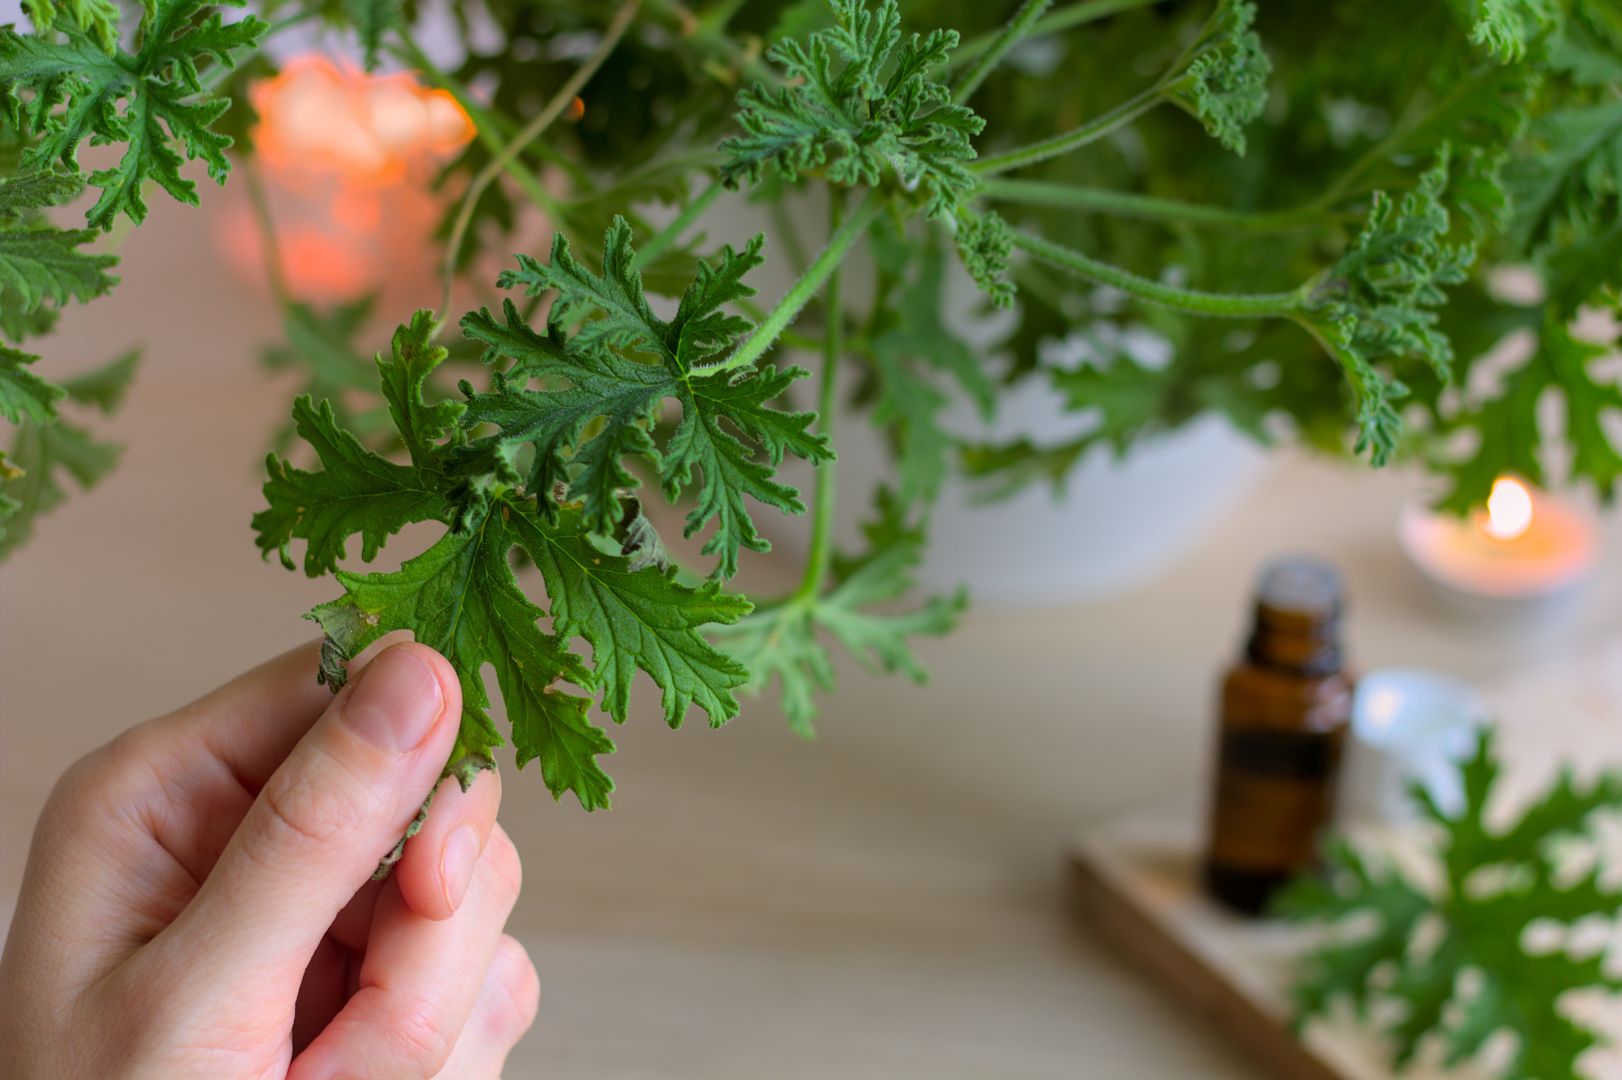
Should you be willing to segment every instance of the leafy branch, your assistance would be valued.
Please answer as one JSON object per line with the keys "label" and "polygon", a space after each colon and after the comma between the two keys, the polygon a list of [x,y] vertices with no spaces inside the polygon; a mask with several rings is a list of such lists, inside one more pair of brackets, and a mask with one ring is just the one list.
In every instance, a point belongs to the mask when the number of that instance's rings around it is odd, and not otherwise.
{"label": "leafy branch", "polygon": [[[480,672],[487,663],[494,668],[520,766],[534,759],[554,796],[572,791],[586,809],[607,807],[613,783],[595,760],[614,746],[585,716],[594,690],[615,722],[626,719],[631,675],[644,670],[662,688],[665,720],[674,728],[696,704],[718,725],[738,712],[733,690],[748,674],[697,636],[697,627],[738,620],[751,606],[712,583],[695,588],[678,583],[672,570],[643,564],[600,544],[579,505],[524,493],[508,457],[470,439],[479,402],[428,401],[423,392],[447,351],[434,345],[432,314],[422,311],[396,332],[390,354],[377,358],[378,381],[410,463],[398,463],[365,448],[357,437],[336,424],[331,409],[301,397],[293,409],[300,436],[316,451],[322,468],[306,472],[271,454],[265,494],[268,506],[253,519],[260,547],[292,569],[291,543],[305,540],[304,570],[313,577],[333,571],[345,594],[309,613],[330,639],[326,677],[342,683],[342,661],[390,631],[406,629],[450,658],[462,681],[465,713],[447,772],[466,786],[479,769],[494,767],[493,751],[505,741],[492,722]],[[409,523],[431,521],[445,526],[438,542],[394,571],[364,574],[337,569],[351,537],[361,536],[363,561],[374,559],[390,536]],[[540,570],[551,608],[545,611],[526,597],[513,574],[509,553],[520,548]],[[589,664],[568,645],[577,636],[593,650]],[[553,633],[542,633],[535,623],[549,614]],[[526,352],[519,365],[538,362]]]}
{"label": "leafy branch", "polygon": [[1223,0],[1196,39],[1160,79],[1107,112],[1067,132],[979,161],[973,170],[983,178],[1032,165],[1094,143],[1162,104],[1174,104],[1201,122],[1209,134],[1229,150],[1242,155],[1246,148],[1243,128],[1258,117],[1266,100],[1266,83],[1272,68],[1252,28],[1257,7],[1246,0]]}
{"label": "leafy branch", "polygon": [[105,22],[92,19],[87,27],[70,12],[51,8],[55,21],[26,36],[6,26],[0,30],[0,118],[38,140],[22,154],[25,169],[44,169],[56,162],[77,173],[77,149],[86,139],[126,146],[117,164],[90,174],[89,183],[103,190],[86,216],[91,227],[109,229],[120,212],[139,224],[148,213],[141,186],[150,179],[182,203],[197,204],[196,184],[179,173],[184,160],[202,160],[215,180],[223,183],[230,167],[224,152],[233,141],[211,127],[230,106],[230,99],[207,96],[200,80],[199,65],[210,61],[227,69],[235,65],[238,53],[253,48],[268,25],[252,15],[228,24],[202,0],[151,0],[139,25],[135,53],[106,48]]}
{"label": "leafy branch", "polygon": [[1286,318],[1302,326],[1340,366],[1358,401],[1358,453],[1368,451],[1375,465],[1385,464],[1396,451],[1400,422],[1392,402],[1407,394],[1407,387],[1379,367],[1383,362],[1419,359],[1443,380],[1448,377],[1453,354],[1449,340],[1437,327],[1435,309],[1446,302],[1445,287],[1462,283],[1475,254],[1471,247],[1447,243],[1451,219],[1441,199],[1449,176],[1445,156],[1400,203],[1377,192],[1363,229],[1332,266],[1291,292],[1262,294],[1212,293],[1153,281],[1030,234],[1014,232],[1014,244],[1051,265],[1123,291],[1145,301],[1196,315],[1236,318]]}

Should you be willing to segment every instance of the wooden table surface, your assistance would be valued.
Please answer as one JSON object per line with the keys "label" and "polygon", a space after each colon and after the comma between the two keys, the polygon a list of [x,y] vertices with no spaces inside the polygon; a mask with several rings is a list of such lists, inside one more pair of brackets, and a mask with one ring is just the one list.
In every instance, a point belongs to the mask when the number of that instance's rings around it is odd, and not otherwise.
{"label": "wooden table surface", "polygon": [[[1415,663],[1485,680],[1617,629],[1622,577],[1608,570],[1561,619],[1513,629],[1449,614],[1417,581],[1395,548],[1395,516],[1414,479],[1282,457],[1251,497],[1190,556],[1154,583],[1112,600],[1035,613],[973,612],[956,636],[920,647],[936,678],[926,690],[841,665],[841,688],[812,743],[791,736],[774,706],[756,703],[725,730],[663,728],[643,685],[610,767],[620,786],[612,812],[593,815],[554,805],[536,776],[509,772],[503,818],[526,860],[526,892],[511,926],[534,950],[545,986],[540,1024],[515,1055],[512,1077],[876,1078],[1232,1078],[1253,1075],[1246,1064],[1118,961],[1066,912],[1061,889],[1064,844],[1081,824],[1204,782],[1213,680],[1237,646],[1254,566],[1271,551],[1307,549],[1334,557],[1349,576],[1351,654],[1361,668]],[[57,774],[73,759],[129,724],[177,705],[310,634],[298,615],[333,590],[257,560],[248,530],[264,437],[286,408],[288,387],[259,373],[251,357],[275,333],[260,300],[222,274],[202,235],[208,216],[154,199],[154,223],[125,244],[124,288],[74,319],[45,362],[47,374],[92,365],[143,334],[149,358],[124,412],[110,426],[131,448],[118,475],[46,520],[31,546],[0,570],[0,915],[16,895],[31,823]],[[1605,553],[1615,566],[1622,534],[1609,529]]]}

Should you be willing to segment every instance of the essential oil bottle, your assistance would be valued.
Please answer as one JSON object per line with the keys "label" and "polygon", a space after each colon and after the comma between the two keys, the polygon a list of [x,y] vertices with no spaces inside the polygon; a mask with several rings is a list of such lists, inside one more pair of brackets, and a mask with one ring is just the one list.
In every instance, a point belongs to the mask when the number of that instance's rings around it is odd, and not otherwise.
{"label": "essential oil bottle", "polygon": [[1288,556],[1265,566],[1257,587],[1254,623],[1243,658],[1223,678],[1214,801],[1204,875],[1210,893],[1229,907],[1247,914],[1261,914],[1281,887],[1314,863],[1321,832],[1329,822],[1344,738],[1352,708],[1352,683],[1344,671],[1340,636],[1344,589],[1338,571],[1318,559]]}

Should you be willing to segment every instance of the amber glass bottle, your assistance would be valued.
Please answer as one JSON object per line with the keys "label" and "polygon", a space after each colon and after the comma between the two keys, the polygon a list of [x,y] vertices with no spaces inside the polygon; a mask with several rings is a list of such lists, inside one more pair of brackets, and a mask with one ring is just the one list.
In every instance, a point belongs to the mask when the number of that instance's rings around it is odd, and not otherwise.
{"label": "amber glass bottle", "polygon": [[1330,818],[1344,735],[1351,713],[1352,685],[1344,671],[1339,631],[1344,591],[1337,571],[1321,561],[1299,557],[1278,560],[1264,569],[1258,586],[1254,623],[1243,660],[1226,674],[1222,687],[1218,763],[1205,876],[1210,893],[1229,906],[1247,914],[1259,914],[1283,885],[1314,862],[1319,834]]}

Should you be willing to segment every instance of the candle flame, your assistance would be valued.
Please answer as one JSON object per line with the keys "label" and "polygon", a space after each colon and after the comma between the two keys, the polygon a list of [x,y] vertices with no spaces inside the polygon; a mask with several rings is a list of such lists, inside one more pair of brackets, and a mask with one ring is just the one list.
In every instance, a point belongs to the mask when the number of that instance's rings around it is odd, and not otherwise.
{"label": "candle flame", "polygon": [[1534,515],[1534,507],[1530,491],[1525,484],[1512,477],[1502,476],[1495,480],[1487,503],[1487,515],[1483,525],[1484,530],[1489,536],[1501,541],[1513,540],[1525,534],[1531,526]]}

